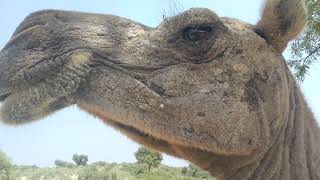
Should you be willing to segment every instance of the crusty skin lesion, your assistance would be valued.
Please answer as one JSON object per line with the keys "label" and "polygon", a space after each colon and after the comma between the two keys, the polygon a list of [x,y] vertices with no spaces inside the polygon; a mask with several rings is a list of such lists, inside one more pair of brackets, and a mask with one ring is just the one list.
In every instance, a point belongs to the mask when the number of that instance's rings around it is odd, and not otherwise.
{"label": "crusty skin lesion", "polygon": [[208,9],[194,8],[166,20],[154,29],[130,20],[116,16],[52,10],[39,11],[28,16],[17,29],[8,43],[0,52],[0,99],[2,103],[0,110],[0,119],[3,123],[16,126],[36,121],[63,108],[75,104],[85,111],[97,117],[138,143],[192,162],[220,179],[239,179],[250,180],[285,179],[289,180],[312,179],[320,179],[319,170],[319,128],[281,54],[288,43],[302,31],[306,22],[306,11],[302,0],[267,0],[258,25],[251,25],[232,18],[222,18]]}

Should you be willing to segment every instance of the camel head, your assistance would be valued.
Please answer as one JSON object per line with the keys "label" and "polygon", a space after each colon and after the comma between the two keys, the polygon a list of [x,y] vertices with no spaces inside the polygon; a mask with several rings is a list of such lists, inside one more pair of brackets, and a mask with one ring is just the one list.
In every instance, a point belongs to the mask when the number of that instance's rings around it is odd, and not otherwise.
{"label": "camel head", "polygon": [[205,154],[220,156],[251,156],[267,147],[276,133],[282,126],[282,118],[287,116],[288,100],[288,71],[281,54],[286,46],[304,27],[306,16],[302,0],[268,0],[258,25],[247,24],[235,19],[220,17],[210,10],[198,8],[186,11],[176,16],[165,19],[157,28],[151,28],[130,20],[115,16],[51,10],[37,12],[28,16],[17,29],[10,40],[0,52],[0,93],[2,104],[0,111],[0,119],[4,124],[18,125],[33,122],[68,106],[75,104],[85,111],[93,114],[139,143],[182,158],[190,160],[204,168],[209,168],[203,164],[207,159],[196,158]]}

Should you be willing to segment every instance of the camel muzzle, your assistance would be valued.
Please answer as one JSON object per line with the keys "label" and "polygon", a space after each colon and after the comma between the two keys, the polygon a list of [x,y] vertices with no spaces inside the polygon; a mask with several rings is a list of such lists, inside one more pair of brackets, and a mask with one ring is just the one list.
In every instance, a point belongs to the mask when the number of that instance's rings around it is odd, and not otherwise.
{"label": "camel muzzle", "polygon": [[50,10],[44,10],[29,15],[18,27],[10,40],[0,52],[0,99],[4,99],[8,94],[18,90],[25,89],[59,73],[64,66],[68,63],[72,56],[80,51],[92,54],[92,58],[103,58],[107,61],[114,61],[110,63],[125,64],[129,63],[119,61],[124,59],[120,52],[124,42],[129,38],[125,34],[130,27],[135,27],[135,22],[115,16],[84,13]]}

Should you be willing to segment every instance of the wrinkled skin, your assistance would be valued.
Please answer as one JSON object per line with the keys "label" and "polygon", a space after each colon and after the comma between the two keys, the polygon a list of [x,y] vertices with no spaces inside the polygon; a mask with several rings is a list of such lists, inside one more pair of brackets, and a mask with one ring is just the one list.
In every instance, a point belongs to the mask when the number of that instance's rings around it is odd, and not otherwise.
{"label": "wrinkled skin", "polygon": [[250,25],[231,18],[221,18],[208,9],[192,9],[164,21],[156,28],[150,28],[130,20],[115,16],[50,10],[33,13],[24,20],[5,47],[0,51],[0,99],[4,101],[0,111],[0,120],[7,124],[18,125],[33,122],[69,105],[76,104],[82,109],[100,118],[109,125],[119,130],[133,140],[148,147],[188,160],[221,179],[319,179],[319,148],[314,143],[319,136],[319,130],[281,55],[288,42],[297,36],[305,24],[306,16],[302,1],[298,0],[271,0],[267,2],[261,19],[257,25]]}

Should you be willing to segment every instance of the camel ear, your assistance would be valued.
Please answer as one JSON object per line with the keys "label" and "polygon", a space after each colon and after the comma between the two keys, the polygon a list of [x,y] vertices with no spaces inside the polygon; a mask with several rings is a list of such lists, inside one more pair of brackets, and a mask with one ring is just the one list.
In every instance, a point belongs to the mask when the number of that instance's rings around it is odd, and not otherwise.
{"label": "camel ear", "polygon": [[303,0],[267,0],[263,11],[261,19],[255,27],[255,31],[264,36],[268,43],[276,50],[281,53],[283,52],[289,42],[295,38],[303,29],[306,23],[307,19],[307,15],[305,6]]}

